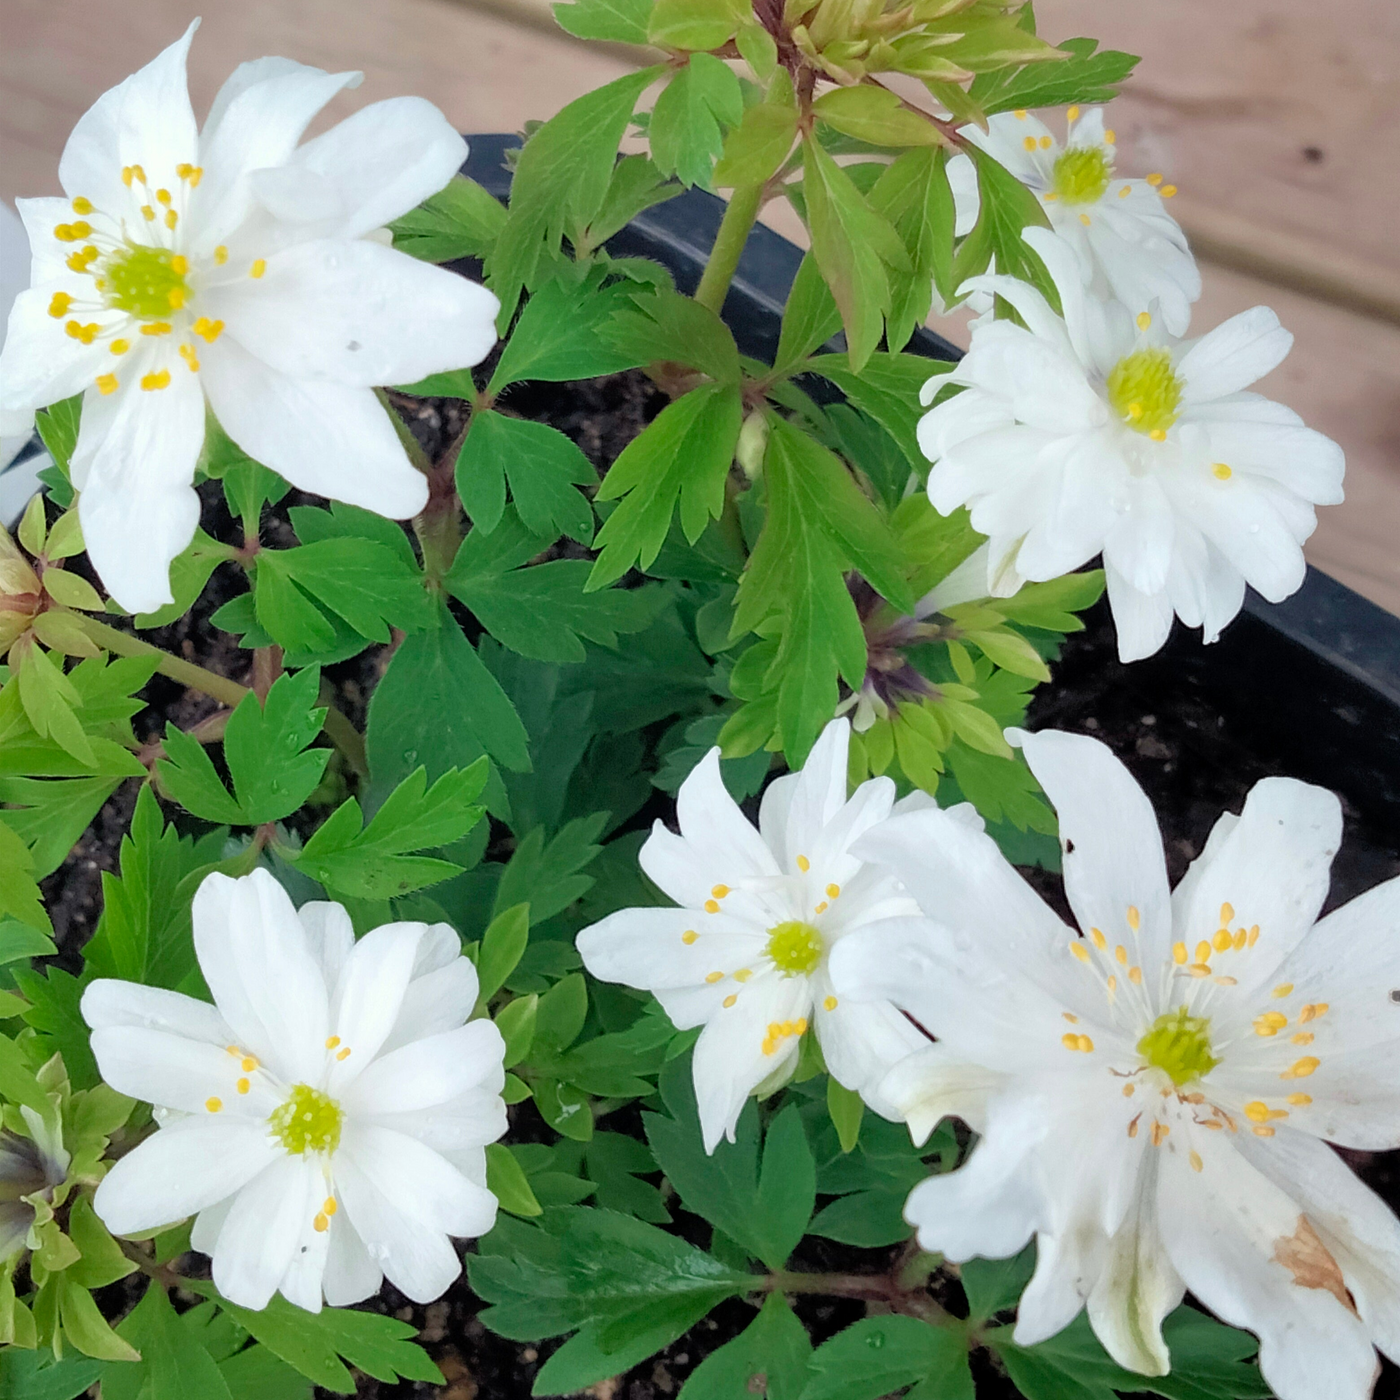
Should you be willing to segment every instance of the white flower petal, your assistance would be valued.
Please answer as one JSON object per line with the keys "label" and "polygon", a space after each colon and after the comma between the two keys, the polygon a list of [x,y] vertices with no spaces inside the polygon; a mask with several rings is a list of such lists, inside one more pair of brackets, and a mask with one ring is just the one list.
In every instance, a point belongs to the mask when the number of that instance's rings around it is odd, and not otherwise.
{"label": "white flower petal", "polygon": [[327,1253],[322,1284],[325,1301],[331,1307],[346,1307],[365,1300],[377,1293],[383,1281],[383,1274],[344,1211],[339,1211],[331,1220]]}
{"label": "white flower petal", "polygon": [[958,1117],[980,1134],[985,1131],[991,1098],[1007,1084],[1007,1076],[956,1057],[945,1044],[929,1044],[893,1065],[878,1087],[880,1098],[895,1108],[908,1124],[914,1142],[921,1146],[945,1117]]}
{"label": "white flower petal", "polygon": [[[1221,1321],[1253,1331],[1260,1339],[1260,1367],[1280,1400],[1366,1400],[1370,1395],[1377,1362],[1364,1324],[1321,1283],[1327,1272],[1298,1235],[1304,1223],[1298,1204],[1249,1164],[1235,1148],[1230,1134],[1206,1132],[1183,1123],[1173,1132],[1184,1136],[1176,1153],[1162,1163],[1159,1182],[1158,1222],[1170,1259],[1186,1285]],[[1186,1152],[1195,1150],[1204,1165],[1199,1174],[1187,1167]]]}
{"label": "white flower petal", "polygon": [[87,985],[81,1001],[81,1013],[92,1030],[121,1026],[137,1026],[157,1030],[223,1047],[230,1043],[232,1034],[227,1024],[214,1006],[176,992],[113,979],[98,979]]}
{"label": "white flower petal", "polygon": [[368,240],[319,239],[284,249],[267,257],[265,275],[217,284],[200,298],[206,314],[226,321],[227,333],[273,371],[298,380],[329,380],[351,387],[415,382],[429,374],[476,364],[495,346],[498,300],[488,290],[455,274]]}
{"label": "white flower petal", "polygon": [[[981,433],[1012,427],[1016,421],[1009,400],[975,387],[968,387],[946,399],[920,418],[916,430],[920,449],[929,460],[936,462],[956,445]],[[933,382],[940,386],[946,381],[940,379]]]}
{"label": "white flower petal", "polygon": [[[110,371],[113,359],[106,342],[101,337],[86,345],[64,333],[65,320],[52,318],[49,309],[56,292],[72,293],[74,278],[65,283],[49,280],[19,294],[9,313],[8,328],[0,354],[0,408],[8,412],[41,408],[92,388],[98,375]],[[99,327],[111,319],[106,312],[97,314]]]}
{"label": "white flower petal", "polygon": [[1243,404],[1228,399],[1193,407],[1187,421],[1203,424],[1207,428],[1212,463],[1221,462],[1236,470],[1264,476],[1314,504],[1338,504],[1344,499],[1343,482],[1346,462],[1341,447],[1327,437],[1302,425],[1290,411],[1283,421],[1264,421],[1256,405],[1279,408],[1265,399]]}
{"label": "white flower petal", "polygon": [[1221,398],[1247,388],[1282,362],[1292,348],[1293,336],[1281,327],[1276,314],[1269,308],[1260,306],[1234,316],[1200,338],[1176,364],[1176,372],[1183,382],[1182,403],[1192,404]]}
{"label": "white flower petal", "polygon": [[219,1234],[213,1255],[212,1274],[219,1291],[233,1303],[255,1310],[265,1308],[293,1262],[307,1228],[325,1196],[324,1176],[314,1155],[282,1154],[237,1193]]}
{"label": "white flower petal", "polygon": [[493,1022],[483,1019],[447,1032],[416,1040],[374,1061],[345,1089],[341,1101],[353,1114],[378,1114],[417,1111],[444,1104],[475,1088],[498,1094],[503,1084],[504,1040]]}
{"label": "white flower petal", "polygon": [[813,1013],[817,1034],[829,1072],[842,1086],[860,1092],[875,1111],[893,1119],[900,1116],[878,1088],[892,1067],[930,1042],[912,1023],[888,1002],[863,1002],[834,998],[836,1005],[828,1010],[819,990]]}
{"label": "white flower petal", "polygon": [[103,395],[91,387],[85,395],[78,443],[73,455],[73,480],[82,482],[78,509],[88,556],[107,590],[128,613],[151,612],[172,601],[168,565],[189,543],[199,522],[200,504],[191,482],[205,432],[204,400],[198,377],[180,364],[166,388],[148,392],[137,387],[135,367],[122,366],[124,381],[115,393]]}
{"label": "white flower petal", "polygon": [[294,168],[318,174],[335,185],[346,213],[336,231],[340,237],[357,238],[390,223],[445,187],[467,160],[467,145],[438,108],[421,98],[408,96],[370,104],[301,148],[292,162]]}
{"label": "white flower petal", "polygon": [[336,990],[336,1011],[333,1029],[340,1042],[329,1082],[333,1086],[344,1086],[369,1067],[398,1018],[422,936],[426,930],[426,924],[405,922],[385,925],[366,933],[351,949]]}
{"label": "white flower petal", "polygon": [[230,1195],[223,1200],[210,1205],[199,1212],[192,1225],[190,1239],[191,1249],[212,1257],[221,1230],[234,1201],[234,1196]]}
{"label": "white flower petal", "polygon": [[[417,1039],[453,1029],[465,1023],[473,1012],[479,995],[479,982],[475,967],[461,952],[461,938],[448,924],[431,926],[421,943],[413,978],[405,993],[398,1018],[381,1048],[381,1055]],[[423,971],[424,953],[431,945],[449,948],[450,958]]]}
{"label": "white flower petal", "polygon": [[1050,730],[1037,734],[1018,731],[1008,737],[1020,746],[1028,764],[1056,810],[1059,822],[1066,895],[1085,935],[1097,927],[1111,945],[1126,945],[1132,964],[1157,963],[1170,954],[1172,919],[1164,853],[1152,804],[1120,760],[1102,743],[1089,737]]}
{"label": "white flower petal", "polygon": [[720,915],[709,916],[687,909],[639,908],[619,910],[577,934],[576,945],[588,971],[599,979],[647,990],[683,988],[703,984],[714,971],[728,975],[763,956],[765,938]]}
{"label": "white flower petal", "polygon": [[1020,1346],[1033,1346],[1055,1335],[1072,1322],[1082,1309],[1102,1269],[1107,1242],[1101,1229],[1093,1221],[1082,1221],[1063,1233],[1052,1234],[1042,1231],[1037,1234],[1037,1254],[1035,1270],[1018,1303],[1014,1339]]}
{"label": "white flower petal", "polygon": [[825,829],[845,806],[847,799],[847,761],[850,731],[849,722],[843,718],[828,723],[809,753],[793,785],[785,821],[785,849],[773,849],[782,871],[791,872],[797,865],[798,854],[804,854],[816,862],[815,853],[825,837]]}
{"label": "white flower petal", "polygon": [[[8,230],[2,239],[6,266],[4,293],[8,300],[3,313],[8,318],[8,308],[25,289],[64,279],[68,271],[66,246],[53,236],[56,225],[73,220],[71,201],[58,197],[36,197],[14,201],[24,242],[14,233],[12,224],[5,219],[4,227]],[[24,278],[22,260],[26,255],[27,246],[28,276]],[[4,338],[0,333],[0,345]]]}
{"label": "white flower petal", "polygon": [[[221,1106],[214,1111],[264,1121],[282,1097],[281,1088],[270,1086],[264,1074],[243,1075],[240,1058],[223,1047],[160,1030],[134,1026],[112,1026],[92,1031],[91,1046],[104,1080],[119,1092],[152,1104],[194,1114],[211,1113],[207,1105],[214,1100]],[[251,1086],[247,1094],[238,1093],[237,1083],[246,1078]]]}
{"label": "white flower petal", "polygon": [[264,1170],[281,1152],[270,1142],[265,1126],[245,1119],[208,1115],[165,1126],[117,1161],[99,1185],[93,1202],[99,1216],[114,1234],[134,1234],[170,1224],[224,1200]]}
{"label": "white flower petal", "polygon": [[[455,1098],[426,1109],[373,1113],[372,1124],[413,1137],[460,1166],[464,1162],[471,1164],[479,1158],[484,1163],[483,1148],[503,1136],[508,1126],[507,1110],[499,1093],[501,1075],[498,1071],[494,1079]],[[469,1178],[485,1185],[485,1174],[466,1171]]]}
{"label": "white flower petal", "polygon": [[203,353],[203,380],[210,404],[224,429],[244,451],[304,490],[365,508],[390,518],[403,519],[417,514],[428,500],[427,478],[413,468],[383,407],[370,389],[321,381],[293,380],[272,370],[242,348],[226,333]]}
{"label": "white flower petal", "polygon": [[1166,641],[1170,633],[1173,619],[1172,601],[1166,590],[1153,594],[1145,594],[1132,587],[1118,570],[1105,561],[1106,586],[1116,632],[1119,657],[1122,662],[1129,663],[1155,654]]}
{"label": "white flower petal", "polygon": [[238,1037],[239,1047],[251,1051],[287,1083],[317,1082],[326,1056],[325,1041],[329,1033],[327,995],[323,977],[289,897],[269,872],[258,870],[236,881],[217,873],[206,878],[195,895],[193,906],[194,941],[200,966],[220,1011]]}
{"label": "white flower petal", "polygon": [[325,984],[332,997],[332,1014],[334,1018],[338,1003],[336,999],[341,977],[356,941],[352,922],[343,905],[327,901],[309,901],[298,909],[298,916],[305,932],[312,956],[320,965]]}

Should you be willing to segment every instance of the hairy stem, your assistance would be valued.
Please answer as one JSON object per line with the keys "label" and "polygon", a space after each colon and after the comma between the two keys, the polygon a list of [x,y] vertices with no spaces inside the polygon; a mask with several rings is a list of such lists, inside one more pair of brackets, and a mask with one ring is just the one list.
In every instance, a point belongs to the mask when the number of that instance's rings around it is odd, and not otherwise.
{"label": "hairy stem", "polygon": [[168,1289],[184,1287],[186,1279],[167,1266],[157,1264],[145,1254],[138,1244],[118,1238],[117,1242],[124,1255],[146,1276]]}
{"label": "hairy stem", "polygon": [[958,1326],[962,1325],[929,1295],[922,1282],[908,1289],[892,1274],[791,1273],[780,1270],[759,1281],[765,1291],[792,1294],[813,1294],[862,1300],[883,1305],[894,1312],[919,1318],[935,1326]]}
{"label": "hairy stem", "polygon": [[699,285],[694,300],[719,315],[738,264],[740,256],[762,205],[763,185],[736,188],[724,214]]}
{"label": "hairy stem", "polygon": [[74,613],[75,617],[86,634],[101,647],[115,654],[128,657],[155,657],[158,672],[190,688],[196,689],[230,707],[236,707],[249,692],[248,688],[193,663],[175,656],[131,634],[114,628],[92,617]]}

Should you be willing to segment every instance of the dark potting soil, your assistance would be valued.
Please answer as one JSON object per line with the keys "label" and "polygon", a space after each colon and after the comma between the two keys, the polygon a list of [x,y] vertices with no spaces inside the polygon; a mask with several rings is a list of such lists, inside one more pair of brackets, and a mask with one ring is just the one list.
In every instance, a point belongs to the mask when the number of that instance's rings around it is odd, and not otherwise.
{"label": "dark potting soil", "polygon": [[[1266,774],[1290,774],[1289,754],[1261,744],[1255,730],[1227,717],[1170,664],[1120,665],[1107,608],[1102,603],[1086,616],[1087,630],[1068,639],[1050,685],[1042,688],[1030,709],[1030,728],[1055,727],[1095,735],[1124,760],[1153,801],[1162,827],[1171,882],[1179,880],[1223,810],[1238,811],[1251,785]],[[389,1286],[371,1306],[414,1324],[447,1380],[439,1387],[409,1382],[391,1386],[361,1376],[358,1394],[366,1400],[511,1400],[528,1396],[537,1371],[558,1342],[523,1345],[496,1337],[476,1319],[481,1305],[464,1280],[428,1307],[415,1306]],[[519,384],[500,405],[505,411],[549,423],[572,437],[601,473],[667,402],[643,375],[633,372],[568,386]],[[129,822],[138,785],[128,782],[113,795],[61,869],[43,883],[64,960],[71,968],[101,913],[101,872],[115,869],[121,835]],[[658,1356],[588,1392],[599,1400],[660,1400],[673,1395],[702,1358],[743,1329],[754,1314],[749,1304],[731,1300]],[[208,624],[209,615],[245,587],[237,566],[220,566],[194,612],[171,627],[145,635],[158,644],[246,684],[252,656]],[[1368,817],[1343,793],[1346,838],[1334,865],[1329,909],[1400,872],[1400,836]],[[157,740],[168,720],[187,728],[214,711],[214,702],[156,676],[134,728],[143,743]],[[435,458],[451,450],[466,424],[460,401],[394,398],[419,443]],[[885,1273],[895,1252],[857,1249],[809,1237],[791,1266],[797,1270]],[[326,671],[339,706],[362,727],[367,699],[388,658],[382,648]],[[817,1343],[862,1315],[863,1303],[801,1296],[793,1304]],[[1392,1207],[1400,1209],[1400,1153],[1343,1152],[1343,1156]],[[218,484],[204,485],[204,528],[217,538],[238,541],[239,529],[229,517]],[[975,1359],[979,1396],[997,1400],[1017,1393],[984,1355]],[[285,509],[305,499],[294,493],[264,518],[264,541],[281,547],[293,543]],[[1059,878],[1035,869],[1026,875],[1045,897],[1066,913]],[[1376,1393],[1383,1400],[1400,1398],[1400,1371],[1387,1364]],[[526,1103],[512,1110],[519,1137],[536,1137],[533,1107]],[[938,1299],[955,1312],[962,1307],[956,1282],[935,1280]],[[678,1211],[678,1228],[703,1243],[705,1226]]]}

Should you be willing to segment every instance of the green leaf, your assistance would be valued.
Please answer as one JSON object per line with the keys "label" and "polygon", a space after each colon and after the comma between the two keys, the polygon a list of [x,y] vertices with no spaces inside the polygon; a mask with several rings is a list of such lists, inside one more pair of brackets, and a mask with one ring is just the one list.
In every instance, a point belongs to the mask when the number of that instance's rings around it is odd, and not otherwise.
{"label": "green leaf", "polygon": [[[37,1046],[45,1059],[60,1052],[74,1089],[91,1089],[101,1081],[89,1042],[90,1032],[79,1010],[83,987],[76,978],[56,966],[49,966],[44,973],[17,968],[13,973],[16,986],[31,1005],[23,1014],[25,1022],[37,1033]],[[47,1111],[45,1105],[26,1100],[16,1087],[7,1087],[4,1079],[0,1077],[0,1091],[15,1101],[26,1102],[42,1111]],[[9,1072],[6,1048],[0,1044],[0,1075]]]}
{"label": "green leaf", "polygon": [[662,599],[655,589],[584,592],[591,566],[586,561],[558,559],[525,568],[516,567],[548,547],[548,538],[529,534],[513,511],[507,511],[500,525],[489,534],[479,527],[467,535],[444,582],[449,591],[471,610],[496,639],[519,654],[543,661],[581,662],[587,657],[581,638],[614,648],[619,634],[640,631],[651,622]]}
{"label": "green leaf", "polygon": [[75,1347],[86,1355],[102,1360],[121,1363],[131,1363],[140,1360],[139,1354],[132,1345],[116,1332],[104,1317],[88,1288],[78,1283],[70,1266],[58,1284],[60,1288],[59,1310],[64,1337]]}
{"label": "green leaf", "polygon": [[781,1268],[802,1238],[812,1215],[815,1199],[815,1166],[798,1107],[791,1103],[768,1124],[759,1180],[758,1200],[769,1255],[760,1256],[773,1268]]}
{"label": "green leaf", "polygon": [[495,1195],[502,1209],[518,1216],[531,1217],[542,1214],[542,1209],[512,1148],[502,1143],[493,1143],[486,1146],[487,1189]]}
{"label": "green leaf", "polygon": [[958,248],[950,281],[955,288],[971,277],[983,274],[994,257],[997,273],[1030,283],[1045,295],[1053,310],[1060,310],[1059,294],[1042,261],[1021,236],[1024,228],[1032,226],[1049,227],[1049,220],[1037,196],[1001,165],[974,146],[968,150],[976,168],[981,203],[977,223]]}
{"label": "green leaf", "polygon": [[53,930],[35,879],[35,861],[25,841],[4,822],[0,820],[0,914],[11,916],[23,924],[51,934]]}
{"label": "green leaf", "polygon": [[860,370],[882,337],[885,316],[892,304],[888,271],[909,272],[911,263],[897,232],[885,217],[874,210],[843,169],[813,140],[804,141],[804,188],[813,255],[842,314],[852,366]]}
{"label": "green leaf", "polygon": [[554,18],[565,31],[579,38],[643,45],[648,43],[647,23],[652,9],[652,0],[578,0],[578,3],[557,3],[553,7]]}
{"label": "green leaf", "polygon": [[229,720],[224,739],[224,753],[236,795],[228,794],[202,744],[170,723],[164,740],[168,757],[156,766],[163,788],[190,813],[218,823],[253,826],[282,819],[301,807],[320,782],[332,750],[307,748],[320,732],[326,711],[315,704],[320,682],[320,671],[313,667],[279,677],[269,691],[264,707],[252,693],[244,697]]}
{"label": "green leaf", "polygon": [[437,627],[409,636],[397,650],[371,698],[367,736],[368,761],[376,790],[384,791],[424,764],[431,782],[453,767],[464,769],[486,752],[504,766],[519,771],[529,771],[528,737],[514,707],[444,606]]}
{"label": "green leaf", "polygon": [[[525,1059],[532,1047],[536,1023],[539,997],[533,993],[526,996],[516,997],[501,1008],[494,1019],[505,1041],[504,1067],[509,1070]],[[478,997],[479,1005],[487,999]]]}
{"label": "green leaf", "polygon": [[30,925],[11,919],[0,919],[0,965],[38,956],[54,956],[58,949],[50,937]]}
{"label": "green leaf", "polygon": [[1035,1269],[1036,1249],[1033,1242],[1014,1257],[999,1260],[971,1259],[961,1267],[961,1279],[968,1301],[970,1317],[978,1321],[985,1321],[1004,1309],[1014,1308]]}
{"label": "green leaf", "polygon": [[781,326],[775,369],[788,372],[841,329],[841,313],[813,255],[809,253],[803,257],[788,297]]}
{"label": "green leaf", "polygon": [[766,1396],[770,1400],[798,1400],[812,1347],[805,1327],[794,1315],[784,1296],[771,1292],[753,1321],[741,1334],[709,1354],[683,1384],[678,1400],[737,1400],[741,1397]]}
{"label": "green leaf", "polygon": [[677,197],[685,191],[683,185],[666,179],[653,161],[646,156],[638,154],[622,157],[615,166],[603,205],[589,224],[586,241],[588,247],[597,248],[624,227],[643,210]]}
{"label": "green leaf", "polygon": [[[82,394],[54,403],[36,415],[35,426],[45,447],[66,479],[69,475],[71,455],[77,443],[82,409]],[[67,509],[72,503],[71,491],[69,501],[55,499],[62,508]]]}
{"label": "green leaf", "polygon": [[1065,633],[1083,631],[1084,623],[1076,614],[1089,608],[1101,598],[1104,588],[1104,575],[1100,569],[1066,575],[1043,583],[1027,583],[1011,598],[993,600],[990,605],[1010,621],[1020,625]]}
{"label": "green leaf", "polygon": [[552,540],[563,533],[586,544],[593,538],[593,513],[587,498],[575,488],[596,482],[597,472],[572,440],[553,427],[525,419],[511,418],[494,411],[476,411],[456,462],[456,483],[463,506],[477,528],[488,533],[497,529],[505,506],[507,478],[515,508],[527,530]]}
{"label": "green leaf", "polygon": [[718,519],[723,510],[725,485],[743,417],[743,403],[737,387],[715,383],[699,386],[666,407],[619,455],[598,491],[598,500],[622,499],[602,528],[595,543],[601,552],[588,581],[591,590],[610,584],[635,565],[647,568],[658,554],[670,528],[671,517],[679,505],[681,525],[689,541],[697,540],[711,519]]}
{"label": "green leaf", "polygon": [[566,381],[591,378],[635,367],[643,362],[616,348],[605,333],[617,313],[631,309],[634,286],[626,282],[603,283],[607,270],[599,266],[577,284],[559,278],[535,290],[526,304],[493,372],[487,393],[493,397],[511,383],[527,380]]}
{"label": "green leaf", "polygon": [[[439,1385],[444,1382],[441,1373],[425,1352],[411,1342],[416,1330],[395,1318],[359,1310],[331,1308],[313,1315],[275,1295],[265,1309],[254,1311],[236,1306],[219,1296],[212,1283],[190,1280],[189,1289],[214,1300],[246,1331],[294,1369],[324,1389],[347,1395],[355,1393],[355,1381],[340,1358],[377,1379],[391,1385],[398,1377]],[[177,1400],[190,1400],[199,1392],[190,1392]]]}
{"label": "green leaf", "polygon": [[119,1324],[118,1335],[142,1355],[139,1363],[107,1369],[103,1377],[103,1400],[198,1400],[231,1400],[229,1391],[213,1357],[200,1343],[196,1330],[183,1324],[170,1303],[165,1287],[151,1283],[134,1310]]}
{"label": "green leaf", "polygon": [[900,446],[911,469],[920,475],[927,470],[928,462],[917,442],[917,425],[924,412],[919,400],[919,392],[929,380],[950,367],[917,355],[877,352],[871,355],[858,374],[853,370],[848,355],[840,354],[818,356],[808,362],[807,368],[836,384],[853,404],[878,422]]}
{"label": "green leaf", "polygon": [[663,288],[632,297],[632,305],[618,312],[603,334],[619,351],[638,364],[669,361],[696,368],[721,384],[738,384],[741,378],[740,356],[731,331],[716,314],[693,299]]}
{"label": "green leaf", "polygon": [[942,144],[942,137],[931,121],[905,105],[895,93],[883,87],[863,84],[828,90],[811,105],[813,113],[837,130],[875,146],[888,147],[923,146],[932,147]]}
{"label": "green leaf", "polygon": [[450,861],[407,853],[448,846],[462,838],[480,820],[484,809],[476,804],[489,772],[484,757],[462,771],[450,769],[428,788],[426,768],[420,766],[397,786],[362,830],[360,805],[354,797],[343,803],[309,840],[290,864],[335,893],[363,899],[387,899],[401,896],[460,874],[462,867]]}
{"label": "green leaf", "polygon": [[10,652],[16,678],[19,697],[28,721],[39,735],[51,739],[89,768],[97,767],[97,760],[82,724],[74,711],[81,703],[80,697],[63,670],[61,662],[47,653],[30,638],[22,638]]}
{"label": "green leaf", "polygon": [[264,1346],[251,1345],[219,1362],[219,1368],[234,1400],[312,1400],[313,1394],[311,1384]]}
{"label": "green leaf", "polygon": [[1099,51],[1096,39],[1078,38],[1059,44],[1059,48],[1072,56],[1069,60],[1052,64],[1034,63],[1020,68],[1008,67],[978,75],[969,92],[987,115],[1013,110],[1063,106],[1071,103],[1094,104],[1110,102],[1140,60],[1134,55],[1112,50]]}
{"label": "green leaf", "polygon": [[41,879],[59,868],[102,806],[119,785],[121,778],[77,778],[55,781],[0,776],[0,803],[8,807],[4,814],[4,822],[28,844],[34,864],[33,876]]}
{"label": "green leaf", "polygon": [[395,248],[422,260],[439,263],[470,257],[485,258],[491,252],[507,218],[505,207],[475,181],[457,174],[445,188],[390,224]]}
{"label": "green leaf", "polygon": [[662,48],[699,51],[719,48],[734,35],[744,14],[736,0],[656,0],[648,24],[648,42]]}
{"label": "green leaf", "polygon": [[809,1233],[861,1248],[887,1247],[910,1238],[913,1230],[902,1217],[909,1190],[908,1185],[892,1186],[882,1184],[872,1189],[852,1192],[835,1199],[817,1213],[809,1228]]}
{"label": "green leaf", "polygon": [[677,1299],[679,1306],[659,1306],[639,1310],[634,1319],[636,1329],[627,1340],[607,1349],[600,1346],[599,1337],[605,1326],[600,1322],[588,1322],[568,1341],[550,1356],[536,1377],[531,1393],[535,1396],[571,1395],[627,1370],[668,1345],[686,1332],[710,1310],[708,1298]]}
{"label": "green leaf", "polygon": [[483,936],[477,963],[479,983],[478,1004],[484,1006],[507,981],[523,955],[529,938],[530,912],[529,903],[520,903],[504,910],[492,920]]}
{"label": "green leaf", "polygon": [[801,1393],[801,1400],[874,1400],[923,1381],[910,1400],[973,1400],[974,1388],[967,1357],[968,1337],[961,1326],[935,1327],[917,1319],[898,1315],[863,1318],[815,1349],[809,1363],[810,1378]]}
{"label": "green leaf", "polygon": [[50,1350],[27,1350],[15,1345],[0,1349],[0,1395],[15,1400],[74,1400],[88,1390],[106,1371],[106,1364],[81,1355],[69,1354],[59,1361]]}
{"label": "green leaf", "polygon": [[104,1287],[131,1274],[137,1267],[125,1254],[97,1217],[90,1197],[84,1193],[73,1200],[67,1231],[70,1238],[81,1252],[82,1258],[67,1270],[69,1279],[80,1287],[90,1289]]}
{"label": "green leaf", "polygon": [[671,1220],[660,1191],[639,1177],[659,1172],[659,1168],[646,1144],[628,1135],[600,1131],[595,1133],[585,1149],[585,1161],[589,1175],[597,1182],[596,1201],[599,1206],[631,1215],[654,1224],[669,1225]]}
{"label": "green leaf", "polygon": [[589,890],[594,882],[592,877],[582,873],[602,849],[597,842],[607,817],[606,812],[597,812],[587,817],[575,819],[565,824],[556,835],[547,841],[543,828],[535,828],[521,838],[501,877],[494,906],[497,912],[528,900],[532,924],[542,922],[567,908]]}
{"label": "green leaf", "polygon": [[657,167],[665,176],[675,175],[686,186],[697,185],[709,190],[712,170],[723,149],[725,129],[737,126],[744,115],[743,99],[738,77],[724,62],[708,53],[694,53],[687,64],[679,69],[655,102],[648,129],[651,153]]}
{"label": "green leaf", "polygon": [[744,110],[741,123],[729,131],[724,143],[722,156],[712,171],[713,184],[720,187],[761,186],[781,168],[791,152],[797,131],[798,113],[791,96],[791,86],[789,81],[784,101],[769,100]]}
{"label": "green leaf", "polygon": [[217,565],[233,558],[236,552],[232,546],[220,543],[197,528],[193,541],[172,562],[170,568],[170,585],[174,601],[153,612],[138,614],[133,620],[139,630],[166,626],[187,614],[201,595]]}
{"label": "green leaf", "polygon": [[507,219],[486,266],[488,284],[502,301],[497,325],[504,331],[512,319],[522,288],[533,288],[560,245],[562,235],[587,228],[604,202],[621,140],[639,96],[662,70],[652,67],[621,77],[573,101],[532,134],[521,151],[514,176]]}
{"label": "green leaf", "polygon": [[858,1092],[845,1088],[834,1077],[828,1075],[827,1100],[829,1116],[837,1131],[842,1153],[850,1153],[856,1145],[864,1112],[864,1104]]}

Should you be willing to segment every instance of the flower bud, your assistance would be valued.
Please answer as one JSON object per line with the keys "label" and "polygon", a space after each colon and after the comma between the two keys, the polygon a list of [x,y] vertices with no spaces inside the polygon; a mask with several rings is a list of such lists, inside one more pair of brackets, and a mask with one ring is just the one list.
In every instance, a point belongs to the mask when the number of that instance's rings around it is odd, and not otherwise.
{"label": "flower bud", "polygon": [[769,425],[766,413],[761,408],[749,414],[742,426],[735,449],[735,458],[751,482],[757,479],[761,474],[769,435]]}
{"label": "flower bud", "polygon": [[7,531],[0,527],[0,651],[7,649],[30,625],[42,602],[42,587],[38,577]]}

